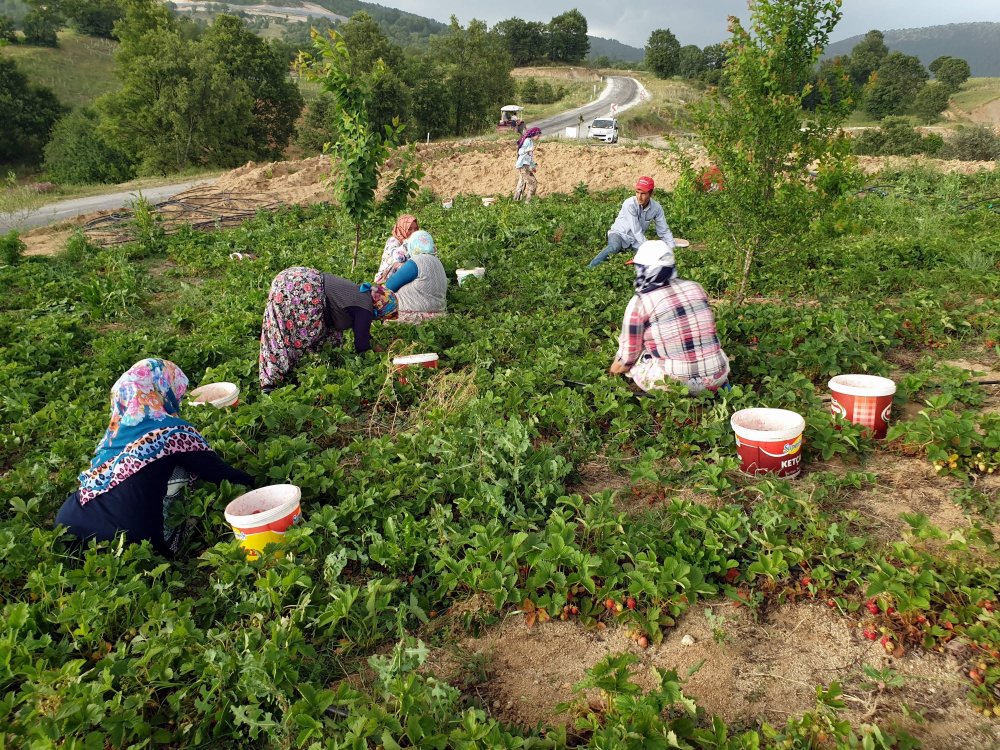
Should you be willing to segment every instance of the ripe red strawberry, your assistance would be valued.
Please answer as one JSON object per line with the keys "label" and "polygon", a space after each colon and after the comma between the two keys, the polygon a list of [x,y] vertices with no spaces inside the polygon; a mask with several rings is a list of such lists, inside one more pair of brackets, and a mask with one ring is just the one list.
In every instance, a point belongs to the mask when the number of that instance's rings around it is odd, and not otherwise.
{"label": "ripe red strawberry", "polygon": [[927,621],[927,617],[921,614],[915,618],[917,623],[920,624],[925,624]]}
{"label": "ripe red strawberry", "polygon": [[739,568],[731,568],[725,573],[724,579],[726,583],[731,583],[737,579],[739,575]]}
{"label": "ripe red strawberry", "polygon": [[812,582],[810,577],[808,576],[803,576],[800,580],[801,585],[804,586],[809,586]]}
{"label": "ripe red strawberry", "polygon": [[873,615],[877,615],[881,612],[874,598],[869,598],[865,604],[866,609]]}
{"label": "ripe red strawberry", "polygon": [[873,641],[878,638],[878,633],[874,628],[868,627],[863,630],[863,636],[867,639]]}
{"label": "ripe red strawberry", "polygon": [[636,602],[635,598],[630,596],[626,600],[626,605],[629,610],[636,610]]}
{"label": "ripe red strawberry", "polygon": [[638,644],[641,648],[646,649],[649,647],[649,638],[645,635],[641,635],[638,639]]}
{"label": "ripe red strawberry", "polygon": [[831,608],[835,608],[836,606],[836,601],[833,599],[828,599],[826,602],[827,606]]}
{"label": "ripe red strawberry", "polygon": [[616,608],[614,600],[608,597],[605,602],[606,609],[610,611],[615,611]]}

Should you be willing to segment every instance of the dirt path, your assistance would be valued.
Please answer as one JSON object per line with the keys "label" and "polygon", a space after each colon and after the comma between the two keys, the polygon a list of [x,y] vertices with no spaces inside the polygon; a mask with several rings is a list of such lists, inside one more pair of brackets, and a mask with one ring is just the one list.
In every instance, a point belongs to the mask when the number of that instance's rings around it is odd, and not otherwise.
{"label": "dirt path", "polygon": [[[653,176],[659,189],[672,190],[680,175],[680,165],[670,151],[646,145],[610,144],[583,142],[548,141],[543,138],[536,153],[538,162],[538,196],[543,197],[556,193],[568,193],[582,183],[593,191],[631,187],[637,176],[645,174]],[[503,140],[473,140],[417,145],[417,151],[426,173],[419,184],[442,198],[459,196],[510,196],[516,182],[514,139]],[[302,160],[261,163],[251,162],[219,177],[214,184],[219,192],[288,204],[308,204],[332,200],[333,194],[328,182],[332,165],[327,157],[317,156]],[[859,157],[859,165],[866,174],[874,174],[885,168],[898,168],[916,164],[944,172],[969,174],[996,168],[996,162],[968,162],[936,160],[923,157]],[[62,249],[71,232],[101,214],[86,214],[63,224],[33,230],[21,236],[31,254],[51,254]],[[174,198],[182,201],[185,194],[181,193]]]}

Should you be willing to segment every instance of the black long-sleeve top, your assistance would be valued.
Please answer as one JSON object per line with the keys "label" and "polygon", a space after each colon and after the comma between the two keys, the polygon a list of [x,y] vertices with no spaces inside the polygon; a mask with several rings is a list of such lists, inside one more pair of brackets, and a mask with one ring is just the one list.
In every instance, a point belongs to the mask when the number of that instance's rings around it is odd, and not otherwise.
{"label": "black long-sleeve top", "polygon": [[85,506],[79,504],[79,490],[69,495],[57,514],[55,523],[64,525],[83,542],[90,539],[109,540],[122,530],[130,542],[149,540],[158,551],[169,556],[170,552],[164,536],[164,499],[167,493],[169,481],[175,469],[179,467],[203,480],[218,484],[223,479],[252,488],[254,482],[252,476],[227,464],[212,450],[169,454],[157,459],[106,492],[92,499]]}
{"label": "black long-sleeve top", "polygon": [[338,331],[351,329],[354,333],[354,344],[356,353],[363,353],[371,348],[371,326],[374,320],[374,311],[371,295],[360,291],[357,284],[347,279],[327,273],[323,273],[324,293],[326,304],[326,324]]}

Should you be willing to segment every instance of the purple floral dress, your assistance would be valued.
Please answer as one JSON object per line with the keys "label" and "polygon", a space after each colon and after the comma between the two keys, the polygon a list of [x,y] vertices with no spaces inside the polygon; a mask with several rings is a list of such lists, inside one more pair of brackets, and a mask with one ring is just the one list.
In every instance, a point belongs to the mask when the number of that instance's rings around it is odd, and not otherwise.
{"label": "purple floral dress", "polygon": [[305,352],[316,350],[329,336],[338,346],[342,340],[340,332],[331,330],[326,326],[324,289],[321,271],[306,267],[292,267],[280,272],[272,281],[262,326],[259,361],[261,388],[271,388],[283,382]]}

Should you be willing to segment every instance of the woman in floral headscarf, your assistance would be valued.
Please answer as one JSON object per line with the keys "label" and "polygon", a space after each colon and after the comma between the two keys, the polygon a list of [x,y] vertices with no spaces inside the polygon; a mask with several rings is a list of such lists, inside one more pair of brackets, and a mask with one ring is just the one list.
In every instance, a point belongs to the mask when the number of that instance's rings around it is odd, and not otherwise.
{"label": "woman in floral headscarf", "polygon": [[305,267],[292,267],[280,272],[272,282],[263,321],[260,341],[259,378],[262,391],[268,393],[283,383],[305,352],[316,351],[328,338],[340,346],[343,331],[353,330],[355,352],[362,353],[371,349],[370,330],[373,320],[391,317],[396,311],[395,295],[381,285],[357,284],[344,278]]}
{"label": "woman in floral headscarf", "polygon": [[413,215],[405,214],[398,218],[391,234],[385,244],[379,268],[374,278],[374,284],[384,284],[391,275],[410,258],[409,254],[403,243],[419,228],[417,220]]}
{"label": "woman in floral headscarf", "polygon": [[405,323],[418,323],[444,315],[446,311],[446,300],[448,279],[443,266],[437,255],[436,247],[432,237],[427,231],[416,231],[404,244],[410,257],[386,282],[386,288],[395,293],[398,301],[398,321]]}
{"label": "woman in floral headscarf", "polygon": [[173,555],[180,545],[184,524],[171,528],[167,522],[168,508],[187,485],[197,478],[216,483],[226,480],[249,487],[253,486],[253,477],[224,463],[194,427],[178,416],[180,400],[187,389],[188,379],[178,366],[167,360],[151,358],[139,361],[121,376],[111,389],[111,411],[109,424],[88,469],[79,475],[79,489],[68,497],[56,516],[56,523],[66,526],[79,540],[111,540],[121,531],[131,543],[147,540],[162,554]]}

